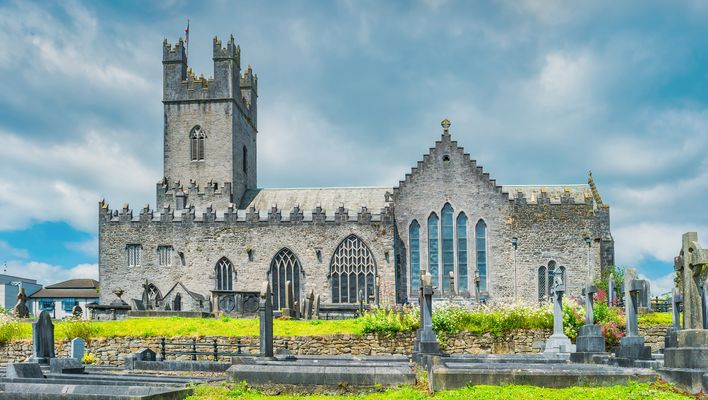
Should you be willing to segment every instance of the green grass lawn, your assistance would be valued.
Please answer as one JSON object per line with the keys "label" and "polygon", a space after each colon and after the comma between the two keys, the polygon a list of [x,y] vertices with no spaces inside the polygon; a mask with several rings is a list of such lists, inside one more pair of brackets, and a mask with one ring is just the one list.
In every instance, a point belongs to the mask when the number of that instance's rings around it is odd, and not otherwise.
{"label": "green grass lawn", "polygon": [[432,395],[415,388],[407,387],[365,394],[351,395],[287,395],[269,396],[248,388],[243,384],[236,384],[200,385],[196,386],[194,395],[187,398],[189,400],[213,400],[230,399],[263,400],[271,399],[276,400],[304,399],[313,400],[345,399],[354,400],[419,400],[428,399],[455,400],[459,399],[504,400],[541,399],[547,400],[620,399],[690,399],[692,398],[677,391],[671,386],[666,384],[638,384],[634,383],[626,386],[596,387],[573,387],[561,389],[542,388],[533,386],[478,386],[448,391],[439,392]]}
{"label": "green grass lawn", "polygon": [[[218,319],[204,318],[161,317],[163,318],[133,318],[119,321],[89,322],[76,323],[61,321],[55,322],[57,339],[79,337],[112,337],[131,336],[135,337],[212,336],[259,336],[259,319],[246,319],[224,318]],[[360,320],[301,321],[283,320],[276,320],[274,322],[274,336],[317,336],[339,334],[358,334],[362,332]],[[662,325],[671,325],[671,313],[653,313],[639,315],[639,325],[643,326]],[[20,323],[16,333],[8,336],[13,338],[24,339],[31,339],[31,323]]]}

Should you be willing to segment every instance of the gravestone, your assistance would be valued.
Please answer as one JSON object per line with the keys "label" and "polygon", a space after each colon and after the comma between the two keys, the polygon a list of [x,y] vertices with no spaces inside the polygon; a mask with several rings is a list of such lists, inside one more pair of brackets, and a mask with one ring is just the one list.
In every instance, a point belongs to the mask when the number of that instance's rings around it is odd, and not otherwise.
{"label": "gravestone", "polygon": [[49,313],[46,310],[41,312],[37,320],[32,323],[32,356],[30,359],[31,362],[36,362],[42,364],[49,364],[50,358],[55,358],[54,339],[54,327]]}
{"label": "gravestone", "polygon": [[552,296],[554,309],[553,324],[553,333],[546,342],[544,353],[565,353],[574,352],[575,349],[570,340],[563,332],[563,320],[562,303],[563,295],[566,289],[562,277],[562,273],[559,268],[553,271],[553,277]]}
{"label": "gravestone", "polygon": [[608,298],[607,298],[609,307],[610,306],[614,306],[615,305],[616,293],[616,284],[614,278],[614,274],[610,273],[608,280]]}
{"label": "gravestone", "polygon": [[34,362],[18,363],[8,362],[6,369],[6,378],[44,378],[44,376],[39,363]]}
{"label": "gravestone", "polygon": [[80,338],[74,338],[71,342],[70,358],[78,359],[81,363],[83,361],[85,349],[85,343],[84,339]]}
{"label": "gravestone", "polygon": [[321,297],[319,293],[316,298],[315,303],[314,310],[315,318],[318,319],[320,318],[320,311]]}
{"label": "gravestone", "polygon": [[358,310],[359,316],[362,316],[364,311],[364,300],[365,302],[364,295],[364,290],[362,289],[360,289],[358,293]]}
{"label": "gravestone", "polygon": [[296,307],[293,293],[292,282],[288,280],[285,284],[285,307],[281,309],[281,315],[290,318],[297,318],[297,311]]}
{"label": "gravestone", "polygon": [[29,309],[26,304],[27,297],[25,293],[25,289],[20,286],[17,296],[16,295],[17,302],[13,310],[13,314],[15,318],[29,318]]}
{"label": "gravestone", "polygon": [[594,311],[593,296],[598,291],[594,285],[588,284],[583,290],[583,294],[586,307],[586,322],[584,326],[580,327],[579,334],[576,340],[576,352],[572,353],[570,357],[571,361],[588,363],[592,361],[593,355],[605,352],[605,341],[602,335],[600,326],[594,324]]}
{"label": "gravestone", "polygon": [[451,298],[456,296],[455,287],[455,278],[454,273],[453,271],[449,271],[449,277],[450,287],[449,294]]}
{"label": "gravestone", "polygon": [[82,374],[85,372],[85,368],[80,360],[72,358],[51,358],[50,361],[50,372],[57,374]]}
{"label": "gravestone", "polygon": [[131,306],[133,310],[140,311],[144,311],[145,309],[145,307],[143,301],[139,299],[131,299]]}
{"label": "gravestone", "polygon": [[[682,246],[679,256],[675,258],[674,268],[680,276],[679,283],[680,289],[676,290],[676,294],[681,293],[683,303],[682,328],[675,331],[673,335],[668,338],[671,346],[664,349],[664,362],[665,368],[659,371],[662,375],[679,383],[688,390],[694,393],[701,391],[708,391],[708,378],[705,377],[708,372],[708,331],[705,327],[703,319],[704,300],[701,296],[703,281],[708,270],[708,249],[701,249],[696,232],[688,232],[682,236]],[[679,314],[674,311],[674,326],[678,322]]]}
{"label": "gravestone", "polygon": [[436,335],[433,329],[432,318],[432,299],[434,292],[432,284],[432,276],[428,271],[423,271],[420,278],[420,293],[419,297],[420,305],[420,327],[416,334],[413,357],[416,362],[421,363],[425,363],[426,356],[440,355],[440,350]]}
{"label": "gravestone", "polygon": [[651,360],[651,348],[645,345],[644,337],[639,336],[638,329],[639,295],[643,288],[641,281],[636,278],[636,270],[632,268],[625,269],[624,284],[626,324],[626,335],[620,339],[620,344],[615,351],[615,355],[621,365],[630,367],[633,360]]}
{"label": "gravestone", "polygon": [[262,285],[259,304],[260,332],[259,342],[260,344],[260,357],[273,358],[273,312],[271,291],[269,282],[265,281]]}
{"label": "gravestone", "polygon": [[72,309],[72,317],[75,319],[81,319],[83,315],[83,310],[79,305],[75,305]]}
{"label": "gravestone", "polygon": [[638,304],[639,308],[644,308],[648,309],[651,305],[651,289],[650,282],[644,279],[640,279],[639,282],[641,289],[639,293]]}
{"label": "gravestone", "polygon": [[665,337],[665,349],[678,346],[676,333],[680,330],[680,315],[682,304],[682,296],[678,292],[677,288],[673,287],[671,294],[672,318],[672,326],[668,328]]}
{"label": "gravestone", "polygon": [[480,290],[480,278],[479,271],[475,269],[475,275],[474,279],[475,287],[475,298],[478,305],[481,301]]}
{"label": "gravestone", "polygon": [[312,290],[307,298],[306,317],[306,319],[310,320],[313,319],[314,315],[314,311],[313,310],[315,301],[314,292]]}

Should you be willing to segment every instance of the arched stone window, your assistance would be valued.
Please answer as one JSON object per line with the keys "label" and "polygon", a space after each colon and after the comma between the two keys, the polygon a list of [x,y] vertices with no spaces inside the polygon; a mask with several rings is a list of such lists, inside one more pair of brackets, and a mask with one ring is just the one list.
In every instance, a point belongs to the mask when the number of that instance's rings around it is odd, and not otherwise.
{"label": "arched stone window", "polygon": [[538,298],[539,302],[545,301],[547,295],[546,292],[547,270],[545,266],[541,266],[538,270]]}
{"label": "arched stone window", "polygon": [[467,222],[468,220],[463,211],[458,216],[456,221],[457,239],[458,272],[456,282],[457,280],[458,291],[463,292],[468,291],[468,260],[467,253],[468,255],[467,246]]}
{"label": "arched stone window", "polygon": [[204,131],[199,125],[195,125],[191,130],[189,135],[190,141],[190,156],[192,161],[203,161],[205,158],[205,154],[204,150],[205,140],[206,136]]}
{"label": "arched stone window", "polygon": [[229,291],[233,290],[233,281],[236,275],[232,264],[228,258],[222,257],[217,263],[215,267],[216,285],[216,290]]}
{"label": "arched stone window", "polygon": [[450,204],[446,203],[441,212],[442,259],[442,286],[443,292],[450,292],[450,279],[449,274],[454,271],[454,235],[453,214],[454,210]]}
{"label": "arched stone window", "polygon": [[477,222],[475,230],[476,250],[476,263],[480,281],[479,286],[480,291],[487,291],[487,227],[485,222],[481,219]]}
{"label": "arched stone window", "polygon": [[438,230],[439,230],[438,224],[439,220],[437,214],[433,213],[428,217],[428,270],[432,277],[432,286],[438,286],[438,276],[439,258],[438,254],[439,248]]}
{"label": "arched stone window", "polygon": [[409,231],[410,270],[411,268],[410,277],[410,284],[412,295],[416,295],[420,285],[420,226],[416,220],[410,222]]}
{"label": "arched stone window", "polygon": [[554,261],[549,261],[547,268],[547,280],[546,278],[547,286],[547,296],[551,296],[553,289],[553,285],[554,281],[553,276],[556,266],[556,262]]}
{"label": "arched stone window", "polygon": [[375,283],[376,267],[374,259],[369,249],[363,241],[355,235],[350,235],[339,244],[332,257],[330,265],[330,269],[332,290],[332,303],[355,303],[358,299],[358,293],[361,289],[364,293],[364,299],[368,299],[370,295],[375,295]]}
{"label": "arched stone window", "polygon": [[286,281],[292,282],[294,301],[300,301],[300,290],[302,269],[299,260],[291,250],[287,248],[283,248],[275,254],[272,260],[269,273],[271,285],[273,293],[273,303],[276,308],[284,308],[286,303]]}

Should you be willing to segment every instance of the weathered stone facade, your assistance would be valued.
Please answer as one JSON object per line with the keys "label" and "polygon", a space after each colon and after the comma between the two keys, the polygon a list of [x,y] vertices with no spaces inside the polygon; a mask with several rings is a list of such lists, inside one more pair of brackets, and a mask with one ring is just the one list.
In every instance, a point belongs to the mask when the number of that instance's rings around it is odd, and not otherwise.
{"label": "weathered stone facade", "polygon": [[[164,44],[164,178],[157,184],[156,211],[146,207],[135,216],[128,206],[112,211],[103,200],[99,206],[99,269],[102,305],[111,302],[114,289],[123,289],[126,299],[142,299],[155,307],[165,307],[169,302],[152,301],[150,295],[160,297],[179,281],[189,293],[204,297],[213,311],[228,311],[230,305],[222,301],[237,292],[257,292],[263,279],[290,280],[296,287],[296,298],[313,290],[325,302],[355,302],[361,289],[368,300],[384,305],[416,301],[417,277],[422,270],[436,271],[434,283],[442,294],[451,293],[447,273],[454,270],[455,292],[466,299],[482,298],[489,302],[518,301],[536,302],[543,296],[538,286],[545,286],[538,269],[554,265],[565,270],[569,295],[578,295],[588,276],[597,277],[603,267],[613,264],[614,251],[609,222],[609,207],[603,203],[591,177],[586,185],[499,186],[452,138],[447,120],[441,138],[395,188],[257,189],[256,158],[257,126],[257,79],[250,68],[240,73],[240,50],[231,39],[225,48],[214,38],[215,78],[196,78],[188,69],[183,44]],[[286,273],[274,257],[285,250]],[[437,217],[433,238],[428,235],[431,215]],[[418,226],[417,247],[410,236],[412,223]],[[186,311],[196,311],[198,300],[185,303]],[[160,293],[147,294],[147,282]],[[474,274],[478,269],[480,277],[478,291]]]}

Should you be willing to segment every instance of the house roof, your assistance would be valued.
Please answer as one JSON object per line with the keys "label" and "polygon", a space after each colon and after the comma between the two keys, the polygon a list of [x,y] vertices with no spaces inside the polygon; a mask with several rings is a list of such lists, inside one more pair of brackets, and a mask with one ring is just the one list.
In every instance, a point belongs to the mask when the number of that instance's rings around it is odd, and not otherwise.
{"label": "house roof", "polygon": [[73,279],[69,280],[46,286],[45,289],[94,289],[98,288],[99,282],[95,280],[91,279]]}
{"label": "house roof", "polygon": [[28,297],[33,298],[99,298],[99,295],[96,289],[49,289],[45,288],[40,290]]}
{"label": "house roof", "polygon": [[364,205],[370,212],[378,212],[386,206],[386,192],[393,192],[392,187],[338,187],[334,188],[272,188],[249,190],[245,193],[239,209],[247,209],[253,207],[258,210],[268,210],[275,205],[279,210],[288,211],[297,206],[304,211],[312,211],[318,206],[329,212],[334,212],[341,206],[350,211],[359,211]]}

